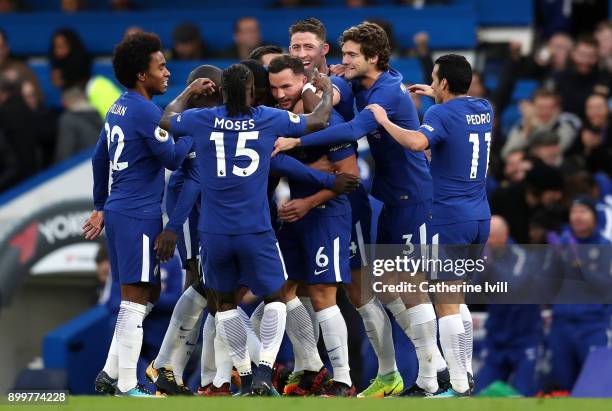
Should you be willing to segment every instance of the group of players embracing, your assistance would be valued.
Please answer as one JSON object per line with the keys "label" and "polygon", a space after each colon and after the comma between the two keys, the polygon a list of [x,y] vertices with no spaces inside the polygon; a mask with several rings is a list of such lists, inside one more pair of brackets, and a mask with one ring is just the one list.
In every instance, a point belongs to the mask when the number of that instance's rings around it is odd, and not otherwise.
{"label": "group of players embracing", "polygon": [[[472,78],[470,65],[462,55],[444,55],[435,62],[432,85],[404,86],[402,75],[389,66],[390,46],[384,29],[368,21],[345,30],[341,37],[342,65],[328,66],[325,58],[329,50],[323,23],[311,17],[289,27],[289,55],[274,47],[257,48],[250,59],[222,70],[209,64],[194,69],[187,80],[188,87],[162,111],[150,99],[166,91],[169,74],[158,37],[150,32],[127,37],[114,49],[113,66],[118,81],[128,89],[110,109],[93,156],[95,210],[84,226],[85,238],[95,239],[105,226],[111,266],[121,280],[122,302],[106,363],[96,380],[97,391],[123,396],[152,396],[135,377],[142,340],[142,323],[160,294],[159,263],[173,257],[176,244],[187,274],[184,293],[177,303],[159,353],[145,373],[163,394],[192,394],[181,379],[185,365],[202,329],[201,383],[197,394],[208,396],[231,395],[230,383],[240,387],[237,395],[279,395],[275,362],[285,331],[292,343],[295,365],[280,394],[373,397],[400,396],[471,396],[472,320],[466,304],[432,304],[425,293],[407,301],[400,295],[374,295],[367,275],[371,212],[368,194],[358,180],[356,141],[366,135],[376,166],[371,195],[383,203],[376,238],[378,244],[429,244],[434,236],[439,244],[483,244],[488,238],[490,214],[484,190],[492,123],[468,124],[470,116],[493,118],[489,102],[466,95]],[[358,395],[351,380],[346,323],[336,302],[338,287],[343,287],[362,320],[378,361],[378,376]],[[414,344],[420,368],[415,384],[405,388],[396,360],[391,324],[387,309]],[[421,125],[409,91],[435,98]],[[277,208],[272,196],[280,177],[287,177],[292,199]],[[163,228],[161,208],[165,168],[173,170],[166,192],[167,225]],[[333,372],[324,366],[316,345],[321,335]],[[239,306],[244,302],[261,301],[249,317]],[[424,154],[431,149],[431,162]]]}

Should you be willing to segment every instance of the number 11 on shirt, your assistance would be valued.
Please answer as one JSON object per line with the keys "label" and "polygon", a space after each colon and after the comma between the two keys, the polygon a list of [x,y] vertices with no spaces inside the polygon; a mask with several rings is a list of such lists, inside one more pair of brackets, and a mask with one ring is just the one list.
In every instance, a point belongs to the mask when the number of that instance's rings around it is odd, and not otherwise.
{"label": "number 11 on shirt", "polygon": [[[480,141],[478,133],[471,133],[469,136],[469,142],[473,145],[471,165],[470,174],[470,179],[477,179],[477,174],[478,166]],[[485,177],[488,170],[491,140],[491,132],[484,133],[484,139],[487,144],[487,155],[485,173]]]}

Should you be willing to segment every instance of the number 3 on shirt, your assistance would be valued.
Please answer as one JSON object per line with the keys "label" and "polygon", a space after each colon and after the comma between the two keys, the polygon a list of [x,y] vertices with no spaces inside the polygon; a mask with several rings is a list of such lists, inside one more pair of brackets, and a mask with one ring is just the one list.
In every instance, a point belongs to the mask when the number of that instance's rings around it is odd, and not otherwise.
{"label": "number 3 on shirt", "polygon": [[[258,140],[258,131],[249,131],[247,132],[239,132],[238,135],[235,157],[242,156],[248,156],[251,160],[250,164],[244,168],[234,165],[232,171],[233,174],[240,177],[247,177],[251,175],[257,170],[260,158],[258,153],[252,149],[246,148],[246,140]],[[224,177],[227,175],[226,171],[226,167],[224,141],[224,132],[211,132],[210,141],[214,141],[216,150],[217,170],[217,177]]]}
{"label": "number 3 on shirt", "polygon": [[[480,142],[478,133],[471,133],[469,136],[469,142],[472,143],[472,155],[470,173],[470,179],[476,179],[477,175],[479,159],[479,152]],[[489,157],[490,153],[491,137],[491,132],[484,133],[484,139],[487,144],[487,155],[485,173],[485,177],[488,170]]]}

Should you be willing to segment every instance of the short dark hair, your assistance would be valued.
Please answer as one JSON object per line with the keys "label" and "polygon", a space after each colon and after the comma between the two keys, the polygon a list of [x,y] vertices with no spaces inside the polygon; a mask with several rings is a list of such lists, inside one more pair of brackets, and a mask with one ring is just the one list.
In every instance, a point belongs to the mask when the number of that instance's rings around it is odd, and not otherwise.
{"label": "short dark hair", "polygon": [[187,80],[187,85],[199,78],[208,78],[215,83],[215,92],[211,95],[203,95],[197,97],[193,96],[189,101],[189,108],[198,107],[211,107],[220,105],[222,100],[219,88],[222,83],[222,70],[216,66],[210,65],[200,65],[189,73]]}
{"label": "short dark hair", "polygon": [[468,92],[472,79],[472,71],[471,66],[465,57],[457,54],[449,54],[439,57],[434,64],[439,66],[438,67],[437,75],[439,80],[446,79],[448,83],[450,92],[454,94],[465,94]]}
{"label": "short dark hair", "polygon": [[253,74],[254,78],[254,86],[257,88],[262,88],[269,87],[269,81],[268,72],[264,66],[261,63],[254,59],[246,59],[239,62],[248,67]]}
{"label": "short dark hair", "polygon": [[598,43],[596,39],[591,35],[582,35],[577,38],[575,45],[575,47],[582,43],[597,49],[598,47]]}
{"label": "short dark hair", "polygon": [[249,83],[253,84],[253,74],[249,68],[242,64],[234,64],[223,71],[222,82],[222,86],[225,92],[226,100],[225,104],[229,117],[237,117],[241,115],[249,115],[252,111],[251,107],[247,104],[247,98],[245,85]]}
{"label": "short dark hair", "polygon": [[161,40],[155,33],[137,33],[126,37],[115,47],[112,62],[114,72],[117,79],[122,85],[129,89],[135,87],[137,80],[137,75],[148,70],[151,59],[151,54],[162,50]]}
{"label": "short dark hair", "polygon": [[239,27],[241,23],[242,22],[246,20],[253,20],[258,23],[258,21],[256,17],[249,15],[245,16],[243,16],[235,20],[233,30],[234,33],[238,32]]}
{"label": "short dark hair", "polygon": [[268,72],[274,74],[278,73],[286,69],[290,69],[294,74],[304,74],[304,66],[301,60],[297,57],[292,56],[288,55],[283,55],[275,58],[271,61],[268,67]]}
{"label": "short dark hair", "polygon": [[269,54],[283,54],[283,50],[281,47],[274,45],[264,45],[256,48],[249,54],[248,58],[250,59],[259,61],[264,55]]}
{"label": "short dark hair", "polygon": [[302,32],[315,34],[317,38],[321,40],[322,42],[326,42],[327,33],[325,28],[323,24],[320,20],[311,17],[298,21],[289,27],[289,33],[291,37],[296,33]]}
{"label": "short dark hair", "polygon": [[532,99],[534,100],[537,98],[549,98],[554,99],[557,104],[560,105],[561,103],[561,96],[552,90],[545,88],[540,88],[535,91]]}
{"label": "short dark hair", "polygon": [[363,55],[367,58],[371,58],[378,57],[377,68],[382,71],[389,69],[389,62],[391,51],[389,40],[385,31],[377,24],[365,21],[344,31],[340,39],[341,46],[348,41],[352,41],[359,44]]}

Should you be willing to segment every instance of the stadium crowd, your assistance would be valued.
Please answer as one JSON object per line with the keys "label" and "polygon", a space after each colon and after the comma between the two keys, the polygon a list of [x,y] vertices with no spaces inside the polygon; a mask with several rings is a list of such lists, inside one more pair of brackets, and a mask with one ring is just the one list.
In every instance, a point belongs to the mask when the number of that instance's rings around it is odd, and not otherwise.
{"label": "stadium crowd", "polygon": [[[475,72],[468,95],[488,98],[494,106],[496,123],[491,152],[487,189],[493,217],[490,244],[546,244],[572,241],[582,244],[609,244],[612,240],[612,118],[610,111],[610,93],[612,85],[612,21],[605,20],[606,13],[591,13],[586,21],[578,7],[573,18],[545,8],[548,2],[536,1],[537,12],[536,39],[532,53],[525,56],[519,43],[511,43],[497,56],[497,72]],[[108,106],[122,92],[112,82],[102,84],[107,97],[101,101],[95,97],[101,88],[92,88],[100,76],[92,76],[92,63],[97,57],[87,51],[77,32],[69,28],[57,30],[49,41],[48,61],[51,66],[52,84],[61,91],[62,110],[47,106],[39,81],[28,64],[28,56],[16,56],[11,53],[10,40],[0,26],[0,192],[10,189],[31,176],[94,145],[98,138]],[[542,324],[541,306],[490,306],[488,327],[496,332],[489,332],[482,353],[484,366],[476,377],[483,389],[489,382],[514,376],[513,386],[524,395],[535,395],[535,360],[543,346],[543,332],[548,334],[545,345],[553,360],[560,355],[568,364],[551,382],[556,389],[571,390],[583,361],[592,347],[609,345],[610,312],[607,307],[583,306],[552,307],[552,324]],[[194,61],[194,67],[209,58],[221,58],[239,61],[261,53],[262,38],[257,18],[246,16],[234,21],[234,45],[221,52],[211,52],[196,25],[186,22],[175,28],[165,54],[170,66],[173,61]],[[418,57],[424,80],[431,81],[433,60],[426,32],[416,34],[412,50],[401,49],[394,40],[393,27],[383,21],[376,21],[388,33],[394,56]],[[503,113],[512,105],[511,98],[517,82],[532,79],[538,86],[530,98],[518,102],[516,121],[508,122]],[[85,0],[61,0],[61,10],[66,13],[77,13],[88,8]],[[317,5],[316,1],[279,0],[274,7],[296,7]],[[0,0],[0,12],[25,12],[17,1]],[[109,2],[113,11],[129,10],[135,7],[130,1],[113,0]],[[408,0],[397,2],[412,7],[450,2]],[[497,76],[496,89],[486,89],[488,75]],[[346,7],[362,7],[369,2],[346,0]],[[496,352],[495,362],[487,361],[487,353]],[[286,44],[279,44],[280,49],[269,49],[277,53],[286,51]],[[413,95],[417,107],[429,107]],[[333,56],[340,48],[330,40]],[[529,329],[509,325],[530,323]],[[125,34],[141,31],[137,26]],[[516,352],[526,355],[517,360]]]}

